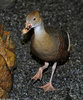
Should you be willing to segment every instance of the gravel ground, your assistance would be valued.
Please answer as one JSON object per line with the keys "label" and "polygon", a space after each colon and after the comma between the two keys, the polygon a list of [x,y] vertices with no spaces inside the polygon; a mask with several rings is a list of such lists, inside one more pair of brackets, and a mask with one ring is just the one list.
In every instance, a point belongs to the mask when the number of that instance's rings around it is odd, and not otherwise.
{"label": "gravel ground", "polygon": [[[0,10],[0,24],[1,22],[4,26],[4,30],[9,31],[11,32],[11,36],[15,44],[15,48],[16,62],[17,62],[16,67],[13,72],[13,87],[11,91],[10,92],[10,99],[13,100],[59,100],[83,100],[83,32],[83,0],[37,0],[17,0],[17,1],[14,7],[10,9],[8,9]],[[56,92],[48,92],[44,93],[43,90],[38,88],[38,86],[40,86],[44,84],[49,80],[51,73],[51,65],[48,70],[43,73],[43,77],[42,81],[38,81],[33,84],[30,80],[36,73],[39,67],[43,65],[31,57],[30,52],[30,41],[29,41],[24,45],[22,45],[20,41],[21,35],[21,30],[24,28],[26,15],[33,10],[38,10],[41,14],[43,18],[43,20],[46,26],[57,27],[57,28],[66,30],[69,32],[71,40],[71,53],[69,59],[65,64],[58,66],[57,67],[56,71],[53,78],[53,85],[56,89]]]}

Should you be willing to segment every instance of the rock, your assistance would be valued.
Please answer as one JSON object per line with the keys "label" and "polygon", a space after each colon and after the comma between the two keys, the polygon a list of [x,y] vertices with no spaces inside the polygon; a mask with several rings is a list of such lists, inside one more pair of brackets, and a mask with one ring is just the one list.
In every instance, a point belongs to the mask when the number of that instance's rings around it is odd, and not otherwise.
{"label": "rock", "polygon": [[13,7],[15,3],[16,0],[1,0],[0,3],[0,9],[4,9]]}

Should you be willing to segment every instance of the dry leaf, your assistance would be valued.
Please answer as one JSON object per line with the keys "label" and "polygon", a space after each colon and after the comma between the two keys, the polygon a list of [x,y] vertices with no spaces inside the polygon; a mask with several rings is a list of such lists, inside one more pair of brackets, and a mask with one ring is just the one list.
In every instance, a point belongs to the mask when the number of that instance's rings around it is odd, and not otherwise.
{"label": "dry leaf", "polygon": [[4,99],[5,100],[8,98],[9,98],[9,96],[7,92],[9,92],[11,90],[12,86],[12,79],[11,70],[9,69],[13,68],[13,67],[15,64],[15,56],[14,52],[15,48],[14,44],[11,38],[10,37],[10,32],[5,31],[3,30],[3,26],[4,25],[0,24],[0,100]]}
{"label": "dry leaf", "polygon": [[3,34],[2,39],[4,43],[5,47],[6,48],[11,51],[14,52],[15,48],[14,44],[11,38],[10,37],[10,32],[6,31],[3,31]]}
{"label": "dry leaf", "polygon": [[7,66],[5,59],[4,60],[3,56],[0,55],[0,87],[3,87],[1,88],[9,92],[11,90],[12,86],[12,78],[11,73],[8,67]]}
{"label": "dry leaf", "polygon": [[0,100],[5,100],[9,98],[9,96],[7,92],[0,87]]}
{"label": "dry leaf", "polygon": [[3,34],[3,26],[4,25],[0,24],[0,34],[1,38]]}
{"label": "dry leaf", "polygon": [[15,63],[15,54],[7,49],[5,48],[2,38],[0,36],[0,53],[4,58],[10,70],[14,65]]}

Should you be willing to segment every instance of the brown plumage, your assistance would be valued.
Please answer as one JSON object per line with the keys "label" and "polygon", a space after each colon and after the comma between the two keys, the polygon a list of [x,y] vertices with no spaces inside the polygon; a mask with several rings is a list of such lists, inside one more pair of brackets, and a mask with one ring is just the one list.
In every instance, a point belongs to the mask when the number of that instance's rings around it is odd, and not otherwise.
{"label": "brown plumage", "polygon": [[52,79],[54,72],[54,71],[56,68],[57,62],[67,58],[69,56],[70,48],[70,38],[68,33],[63,31],[59,31],[58,29],[50,28],[45,28],[41,17],[38,11],[34,11],[32,12],[28,15],[27,16],[26,20],[26,24],[25,28],[27,29],[23,29],[22,34],[22,35],[27,33],[31,28],[34,28],[34,33],[31,39],[31,49],[32,53],[41,59],[45,61],[45,65],[42,67],[40,67],[38,72],[37,73],[32,79],[36,79],[34,80],[40,79],[41,81],[42,77],[42,73],[44,69],[48,67],[49,63],[49,61],[51,61],[55,62],[52,68],[52,72],[50,80],[48,83],[48,84],[45,85],[40,87],[41,88],[43,88],[45,92],[46,91],[55,90],[55,89],[52,85]]}

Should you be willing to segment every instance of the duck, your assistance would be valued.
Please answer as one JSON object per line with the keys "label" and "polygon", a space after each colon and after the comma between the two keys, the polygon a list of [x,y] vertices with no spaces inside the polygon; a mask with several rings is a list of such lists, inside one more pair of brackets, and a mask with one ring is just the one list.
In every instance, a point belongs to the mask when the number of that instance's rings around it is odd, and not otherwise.
{"label": "duck", "polygon": [[57,64],[62,60],[64,60],[68,58],[70,54],[70,38],[69,33],[62,30],[59,30],[55,28],[50,27],[46,27],[45,28],[44,23],[41,16],[39,12],[35,10],[36,11],[33,11],[28,14],[26,18],[26,22],[25,27],[22,31],[21,34],[21,36],[23,36],[29,32],[33,27],[34,31],[34,32],[31,38],[31,40],[30,49],[33,54],[39,58],[44,61],[44,64],[41,68],[40,66],[38,71],[31,79],[36,81],[37,79],[41,80],[43,75],[42,74],[45,69],[48,68],[49,64],[49,62],[53,62],[52,71],[51,76],[49,82],[46,82],[48,83],[42,86],[39,87],[45,91],[43,92],[50,91],[55,91],[57,90],[53,87],[52,82],[53,76],[56,69]]}

